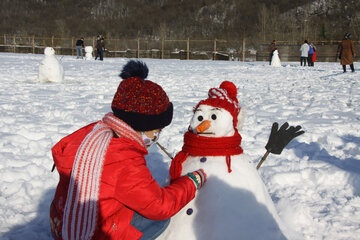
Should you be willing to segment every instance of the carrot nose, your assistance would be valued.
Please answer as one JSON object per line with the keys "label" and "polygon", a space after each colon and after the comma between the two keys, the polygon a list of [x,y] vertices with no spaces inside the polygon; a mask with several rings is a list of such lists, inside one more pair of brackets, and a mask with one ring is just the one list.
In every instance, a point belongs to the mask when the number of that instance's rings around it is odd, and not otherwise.
{"label": "carrot nose", "polygon": [[212,123],[208,120],[205,120],[196,127],[196,131],[197,133],[201,133],[210,128],[211,124]]}

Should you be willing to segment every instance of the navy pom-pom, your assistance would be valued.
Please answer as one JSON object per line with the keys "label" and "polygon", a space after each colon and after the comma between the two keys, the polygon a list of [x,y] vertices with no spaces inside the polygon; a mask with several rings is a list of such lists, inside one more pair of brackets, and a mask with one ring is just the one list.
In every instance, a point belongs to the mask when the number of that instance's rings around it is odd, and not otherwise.
{"label": "navy pom-pom", "polygon": [[148,75],[148,71],[149,71],[147,66],[144,62],[137,60],[130,60],[123,68],[119,76],[123,79],[126,79],[132,77],[138,77],[144,80]]}

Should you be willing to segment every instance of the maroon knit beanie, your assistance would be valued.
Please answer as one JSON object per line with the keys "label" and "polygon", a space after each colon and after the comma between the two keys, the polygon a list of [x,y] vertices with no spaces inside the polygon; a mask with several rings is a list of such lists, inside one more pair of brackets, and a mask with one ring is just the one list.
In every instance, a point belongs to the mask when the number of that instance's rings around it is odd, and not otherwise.
{"label": "maroon knit beanie", "polygon": [[113,99],[111,107],[115,116],[124,121],[135,130],[140,131],[148,131],[163,128],[171,123],[173,114],[173,106],[165,92],[160,85],[148,80],[143,80],[147,77],[148,69],[145,63],[138,61],[130,60],[123,68],[120,75],[124,80],[119,85]]}

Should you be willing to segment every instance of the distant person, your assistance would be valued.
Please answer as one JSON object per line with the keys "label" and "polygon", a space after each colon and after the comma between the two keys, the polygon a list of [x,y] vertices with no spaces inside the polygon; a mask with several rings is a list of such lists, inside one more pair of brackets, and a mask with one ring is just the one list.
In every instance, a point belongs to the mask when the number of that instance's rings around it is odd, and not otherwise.
{"label": "distant person", "polygon": [[82,60],[83,56],[84,40],[84,38],[82,37],[76,41],[76,49],[77,59],[81,58]]}
{"label": "distant person", "polygon": [[278,49],[276,45],[276,40],[273,40],[269,47],[269,51],[270,53],[269,58],[269,62],[270,66],[271,64],[273,53],[275,50],[279,50]]}
{"label": "distant person", "polygon": [[[100,61],[104,60],[104,55],[105,47],[104,38],[101,38],[99,43],[97,44],[96,48],[98,49],[100,57]],[[96,58],[95,59],[96,61]]]}
{"label": "distant person", "polygon": [[356,72],[355,71],[353,63],[353,59],[355,55],[355,50],[353,41],[351,39],[351,32],[350,34],[349,32],[345,34],[344,38],[341,42],[338,49],[340,62],[343,68],[343,72],[346,72],[346,65],[350,65],[352,72]]}
{"label": "distant person", "polygon": [[305,42],[301,45],[300,50],[301,53],[300,60],[301,67],[303,64],[303,62],[305,67],[306,65],[306,63],[308,58],[309,52],[309,48],[308,41],[306,40],[303,41]]}
{"label": "distant person", "polygon": [[308,66],[314,66],[313,56],[315,51],[315,47],[312,43],[308,42],[309,49],[308,54]]}
{"label": "distant person", "polygon": [[100,36],[98,36],[100,38],[97,41],[96,50],[97,48],[97,53],[95,59],[96,61],[98,57],[99,57],[102,62],[103,60],[103,56],[105,49],[105,47],[104,38]]}
{"label": "distant person", "polygon": [[314,46],[314,52],[312,58],[312,62],[315,63],[316,62],[317,54],[317,50]]}
{"label": "distant person", "polygon": [[97,45],[100,43],[101,35],[97,35],[95,48],[96,52],[95,56],[95,60],[97,60],[97,58],[98,58],[100,54],[98,48],[97,50]]}

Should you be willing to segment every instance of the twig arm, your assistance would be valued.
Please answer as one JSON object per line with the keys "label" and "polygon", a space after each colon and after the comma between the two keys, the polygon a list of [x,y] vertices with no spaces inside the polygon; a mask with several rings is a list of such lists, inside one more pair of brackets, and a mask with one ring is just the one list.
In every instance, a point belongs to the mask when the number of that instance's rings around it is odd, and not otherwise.
{"label": "twig arm", "polygon": [[166,153],[166,154],[170,159],[174,159],[173,158],[166,150],[160,143],[156,142],[156,143],[163,152]]}
{"label": "twig arm", "polygon": [[256,168],[258,170],[267,157],[270,153],[270,151],[267,151],[261,159]]}

